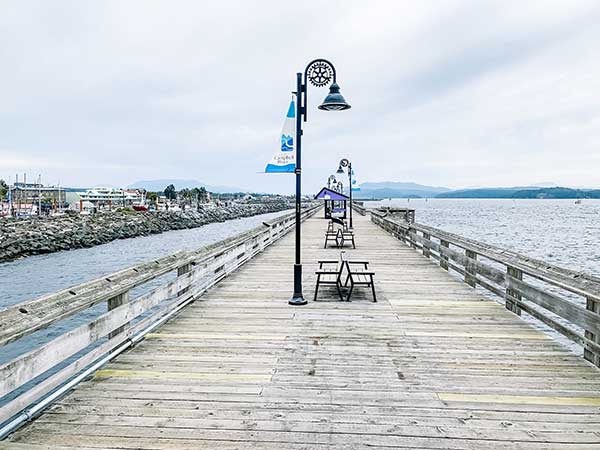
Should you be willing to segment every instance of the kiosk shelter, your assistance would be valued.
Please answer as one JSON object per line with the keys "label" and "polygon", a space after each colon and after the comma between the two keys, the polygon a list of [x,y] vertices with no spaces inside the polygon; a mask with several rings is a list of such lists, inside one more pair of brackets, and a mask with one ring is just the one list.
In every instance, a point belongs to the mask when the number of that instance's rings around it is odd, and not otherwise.
{"label": "kiosk shelter", "polygon": [[326,187],[324,187],[314,198],[318,200],[324,200],[325,211],[323,216],[327,219],[334,217],[345,219],[347,216],[347,204],[349,197]]}

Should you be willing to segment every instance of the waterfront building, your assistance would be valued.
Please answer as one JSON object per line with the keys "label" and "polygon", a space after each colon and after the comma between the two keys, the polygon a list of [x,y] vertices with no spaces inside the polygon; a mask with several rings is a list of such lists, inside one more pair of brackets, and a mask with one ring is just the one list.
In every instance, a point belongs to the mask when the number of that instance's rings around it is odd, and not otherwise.
{"label": "waterfront building", "polygon": [[139,205],[144,202],[144,192],[136,189],[127,189],[104,187],[96,187],[79,194],[79,200],[80,210],[88,209],[88,207],[100,209],[105,208],[111,209],[114,206],[119,207]]}
{"label": "waterfront building", "polygon": [[40,183],[15,182],[12,186],[9,186],[8,195],[8,202],[5,209],[8,215],[26,215],[37,214],[41,212],[54,210],[63,208],[67,205],[66,202],[65,190],[57,186],[45,186]]}

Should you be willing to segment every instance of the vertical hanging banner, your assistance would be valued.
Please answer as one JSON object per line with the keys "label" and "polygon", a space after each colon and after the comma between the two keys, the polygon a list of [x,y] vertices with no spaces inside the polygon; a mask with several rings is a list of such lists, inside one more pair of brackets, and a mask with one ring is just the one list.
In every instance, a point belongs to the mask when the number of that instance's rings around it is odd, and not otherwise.
{"label": "vertical hanging banner", "polygon": [[356,192],[361,190],[360,186],[357,182],[356,178],[355,177],[354,169],[352,169],[352,186],[351,188],[353,192]]}
{"label": "vertical hanging banner", "polygon": [[265,169],[265,173],[294,173],[296,160],[296,147],[295,143],[296,135],[296,118],[295,95],[290,103],[281,134],[280,143],[280,148],[267,165]]}

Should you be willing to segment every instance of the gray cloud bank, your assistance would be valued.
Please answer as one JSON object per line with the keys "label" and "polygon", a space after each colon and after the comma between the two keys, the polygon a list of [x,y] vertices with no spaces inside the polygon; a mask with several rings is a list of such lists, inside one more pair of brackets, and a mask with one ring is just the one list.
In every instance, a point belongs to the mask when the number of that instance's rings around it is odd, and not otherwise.
{"label": "gray cloud bank", "polygon": [[41,173],[45,182],[81,186],[101,184],[126,185],[140,178],[190,178],[266,191],[293,192],[293,176],[258,174],[277,147],[280,129],[297,73],[313,58],[326,57],[335,63],[343,93],[354,108],[334,114],[315,110],[327,90],[309,88],[310,113],[304,136],[305,190],[316,190],[344,156],[351,159],[361,180],[400,180],[458,187],[477,185],[518,185],[550,180],[566,185],[600,186],[597,174],[600,163],[600,59],[596,56],[600,34],[600,5],[597,1],[543,2],[489,1],[355,1],[304,2],[63,1],[14,1],[3,2],[0,24],[0,177],[13,179],[15,173],[27,171],[32,178]]}

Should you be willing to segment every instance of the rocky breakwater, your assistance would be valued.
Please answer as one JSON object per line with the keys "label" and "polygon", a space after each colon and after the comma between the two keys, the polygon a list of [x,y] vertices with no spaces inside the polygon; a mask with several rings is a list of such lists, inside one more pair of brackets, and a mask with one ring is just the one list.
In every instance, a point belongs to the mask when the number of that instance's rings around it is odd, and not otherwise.
{"label": "rocky breakwater", "polygon": [[225,207],[204,207],[197,211],[184,211],[138,212],[131,210],[124,210],[109,212],[101,212],[93,215],[69,214],[62,216],[23,218],[18,219],[10,218],[0,219],[0,263],[31,255],[95,246],[115,240],[159,233],[167,231],[199,227],[206,224],[267,213],[282,211],[294,207],[290,203],[282,201],[256,204],[241,204]]}

